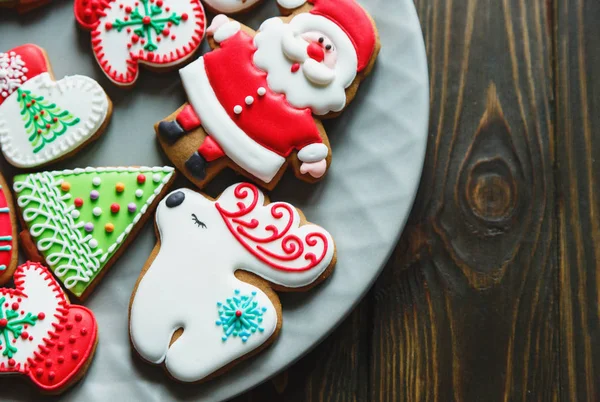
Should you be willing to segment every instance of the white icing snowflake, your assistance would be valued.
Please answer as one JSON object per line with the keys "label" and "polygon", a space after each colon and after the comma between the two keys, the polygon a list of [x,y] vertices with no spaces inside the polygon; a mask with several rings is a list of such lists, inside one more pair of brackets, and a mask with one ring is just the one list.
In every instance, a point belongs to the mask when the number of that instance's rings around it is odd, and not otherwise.
{"label": "white icing snowflake", "polygon": [[14,52],[10,52],[8,53],[0,53],[0,96],[6,98],[24,83],[27,79],[26,75],[28,71],[25,63],[20,56]]}

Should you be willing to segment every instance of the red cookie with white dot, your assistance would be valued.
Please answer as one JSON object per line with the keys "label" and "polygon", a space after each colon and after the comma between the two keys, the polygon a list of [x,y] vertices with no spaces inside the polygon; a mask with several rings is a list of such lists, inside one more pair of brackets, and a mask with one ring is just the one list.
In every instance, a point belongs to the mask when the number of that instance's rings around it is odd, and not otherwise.
{"label": "red cookie with white dot", "polygon": [[16,269],[14,276],[15,289],[0,288],[0,374],[21,374],[28,377],[43,393],[60,394],[83,377],[91,362],[97,345],[97,324],[93,313],[87,308],[70,304],[65,294],[48,269],[37,263],[27,262]]}
{"label": "red cookie with white dot", "polygon": [[143,64],[155,71],[171,70],[184,63],[198,50],[205,33],[206,21],[203,7],[199,0],[76,0],[74,7],[75,17],[81,27],[91,32],[91,43],[94,54],[100,66],[110,80],[120,87],[130,87],[134,85],[139,75],[139,65]]}

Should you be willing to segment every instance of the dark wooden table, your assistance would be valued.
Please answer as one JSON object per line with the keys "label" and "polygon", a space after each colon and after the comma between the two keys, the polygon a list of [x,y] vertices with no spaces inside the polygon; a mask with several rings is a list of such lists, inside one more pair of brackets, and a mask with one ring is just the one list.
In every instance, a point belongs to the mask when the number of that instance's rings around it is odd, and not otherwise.
{"label": "dark wooden table", "polygon": [[391,261],[373,289],[347,320],[319,347],[277,378],[238,398],[234,402],[328,401],[600,401],[600,152],[600,0],[415,0],[426,42],[431,81],[431,112],[428,151],[421,188],[409,223]]}

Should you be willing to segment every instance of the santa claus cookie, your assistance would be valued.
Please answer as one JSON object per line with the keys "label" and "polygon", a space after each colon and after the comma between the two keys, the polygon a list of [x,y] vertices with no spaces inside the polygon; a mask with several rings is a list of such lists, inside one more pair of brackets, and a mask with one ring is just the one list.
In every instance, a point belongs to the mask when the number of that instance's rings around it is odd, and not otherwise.
{"label": "santa claus cookie", "polygon": [[65,287],[80,300],[85,299],[108,269],[126,248],[151,214],[153,209],[174,179],[174,169],[169,167],[122,167],[118,168],[92,168],[36,173],[15,176],[14,187],[24,229],[21,235],[21,245],[30,259],[46,263]]}
{"label": "santa claus cookie", "polygon": [[94,54],[100,66],[109,79],[119,86],[130,87],[135,84],[139,73],[139,63],[157,71],[170,70],[184,63],[198,50],[205,31],[205,14],[200,0],[76,0],[74,10],[76,18],[80,26],[91,32],[91,43]]}
{"label": "santa claus cookie", "polygon": [[0,173],[0,284],[4,284],[11,279],[18,262],[17,235],[17,227],[11,194],[4,177]]}
{"label": "santa claus cookie", "polygon": [[330,146],[320,119],[337,116],[354,97],[360,83],[371,70],[379,50],[377,30],[368,13],[353,0],[311,0],[308,4],[294,11],[290,17],[269,19],[255,32],[222,15],[215,17],[208,31],[214,49],[180,71],[189,102],[156,126],[160,142],[167,154],[179,169],[198,186],[202,187],[226,166],[259,181],[266,188],[274,188],[290,163],[299,179],[314,183],[323,177],[331,161]]}
{"label": "santa claus cookie", "polygon": [[155,221],[160,240],[144,268],[132,295],[130,310],[130,333],[133,347],[144,360],[154,364],[163,364],[171,377],[183,382],[205,381],[222,373],[234,365],[267,347],[276,339],[283,325],[280,300],[274,291],[306,291],[330,275],[336,262],[336,252],[333,240],[327,231],[306,221],[303,215],[289,203],[270,203],[259,189],[252,184],[242,183],[230,187],[216,200],[187,189],[174,191],[159,205]]}
{"label": "santa claus cookie", "polygon": [[26,44],[0,54],[0,145],[3,153],[8,162],[15,166],[23,168],[39,167],[69,156],[85,145],[99,137],[105,130],[112,112],[112,105],[107,95],[97,82],[87,77],[78,75],[65,77],[58,81],[54,80],[46,54],[39,46]]}
{"label": "santa claus cookie", "polygon": [[39,389],[45,392],[55,394],[62,392],[82,378],[91,363],[97,344],[97,324],[92,312],[84,307],[71,305],[64,293],[49,271],[40,264],[29,262],[18,267],[14,275],[15,289],[0,288],[0,375],[8,375],[21,374],[28,377]]}

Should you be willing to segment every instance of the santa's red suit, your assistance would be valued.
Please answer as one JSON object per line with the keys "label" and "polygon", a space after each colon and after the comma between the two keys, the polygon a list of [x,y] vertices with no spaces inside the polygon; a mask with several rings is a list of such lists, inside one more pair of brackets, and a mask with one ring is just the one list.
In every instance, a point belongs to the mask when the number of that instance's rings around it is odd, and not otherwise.
{"label": "santa's red suit", "polygon": [[257,49],[251,36],[244,32],[239,31],[220,43],[220,48],[214,50],[180,71],[189,100],[207,133],[216,140],[226,155],[237,164],[263,181],[268,182],[275,176],[291,152],[295,150],[300,151],[310,145],[315,162],[327,156],[327,148],[323,142],[316,123],[309,108],[299,109],[289,104],[284,95],[273,92],[267,84],[267,74],[254,65],[253,56]]}

